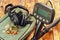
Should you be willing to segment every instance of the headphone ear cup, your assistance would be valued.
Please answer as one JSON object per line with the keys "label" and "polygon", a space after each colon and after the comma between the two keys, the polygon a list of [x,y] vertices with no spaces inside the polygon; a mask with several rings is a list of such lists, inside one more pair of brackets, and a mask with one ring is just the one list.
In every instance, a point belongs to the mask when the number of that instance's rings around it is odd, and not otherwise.
{"label": "headphone ear cup", "polygon": [[10,17],[11,21],[15,24],[13,25],[18,25],[19,24],[19,20],[17,16],[16,15],[12,15],[14,16]]}
{"label": "headphone ear cup", "polygon": [[24,20],[25,18],[24,17],[26,16],[22,15],[21,25],[23,25]]}

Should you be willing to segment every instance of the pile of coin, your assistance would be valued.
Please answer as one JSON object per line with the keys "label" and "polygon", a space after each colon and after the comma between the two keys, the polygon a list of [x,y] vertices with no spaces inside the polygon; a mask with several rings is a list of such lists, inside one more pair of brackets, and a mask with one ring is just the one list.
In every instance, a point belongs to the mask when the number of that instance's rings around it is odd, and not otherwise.
{"label": "pile of coin", "polygon": [[15,26],[6,25],[5,28],[6,29],[2,31],[7,34],[12,34],[16,35],[18,32],[18,28]]}

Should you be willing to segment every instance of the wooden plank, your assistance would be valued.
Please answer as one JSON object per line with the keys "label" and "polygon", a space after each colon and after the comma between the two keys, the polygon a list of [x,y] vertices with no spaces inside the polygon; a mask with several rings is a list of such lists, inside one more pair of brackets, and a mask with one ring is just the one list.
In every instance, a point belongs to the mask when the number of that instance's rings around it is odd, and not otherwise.
{"label": "wooden plank", "polygon": [[[30,12],[31,14],[33,12],[34,4],[37,2],[41,2],[45,4],[47,2],[44,0],[31,0],[33,1],[29,0],[25,0],[24,2],[22,1],[21,3],[21,0],[5,0],[1,2],[0,0],[0,17],[1,19],[4,15],[5,6],[10,3],[12,3],[14,5],[22,5],[26,7]],[[60,23],[54,28],[52,28],[54,29],[50,31],[39,40],[60,40]],[[55,10],[56,15],[55,13],[55,19],[59,17],[60,17],[60,0],[50,0],[54,3],[53,4],[54,7],[53,7]],[[27,40],[30,40],[34,33],[34,29],[31,34],[27,37]],[[30,1],[31,1],[31,2],[30,3]]]}

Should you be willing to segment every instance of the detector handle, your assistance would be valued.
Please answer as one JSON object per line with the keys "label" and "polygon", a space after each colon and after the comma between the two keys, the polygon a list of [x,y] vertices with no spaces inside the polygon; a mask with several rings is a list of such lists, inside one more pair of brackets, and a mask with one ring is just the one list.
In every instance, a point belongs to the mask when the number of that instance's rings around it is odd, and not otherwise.
{"label": "detector handle", "polygon": [[46,27],[48,28],[44,28],[44,30],[40,32],[40,34],[39,38],[40,38],[45,34],[53,27],[54,27],[60,22],[60,18],[59,18],[54,21],[53,22],[53,23],[48,26]]}
{"label": "detector handle", "polygon": [[37,26],[33,37],[31,40],[37,40],[37,36],[39,35],[37,35],[42,28],[43,22],[40,21]]}
{"label": "detector handle", "polygon": [[49,0],[46,2],[46,6],[48,3],[48,1],[53,9],[53,5],[51,1]]}

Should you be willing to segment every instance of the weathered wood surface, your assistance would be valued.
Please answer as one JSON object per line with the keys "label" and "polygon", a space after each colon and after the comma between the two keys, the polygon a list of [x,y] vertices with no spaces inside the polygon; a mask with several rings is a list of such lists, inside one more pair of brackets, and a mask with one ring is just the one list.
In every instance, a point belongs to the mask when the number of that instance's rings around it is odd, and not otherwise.
{"label": "weathered wood surface", "polygon": [[[44,0],[29,0],[31,1],[27,0],[0,0],[0,17],[1,19],[4,15],[5,6],[8,4],[12,3],[14,5],[22,5],[26,7],[27,7],[28,10],[29,8],[30,13],[32,13],[34,5],[36,2],[41,2],[45,4],[47,2]],[[59,25],[57,25],[53,28],[41,38],[38,40],[60,40],[60,23],[57,24]],[[51,0],[53,4],[53,7],[55,10],[56,15],[55,13],[55,19],[59,17],[60,17],[60,0]],[[26,40],[31,40],[29,39],[33,36],[34,30],[32,30],[31,34],[28,36]]]}

